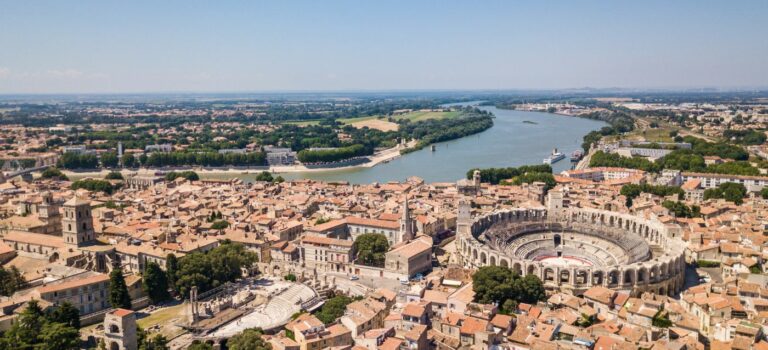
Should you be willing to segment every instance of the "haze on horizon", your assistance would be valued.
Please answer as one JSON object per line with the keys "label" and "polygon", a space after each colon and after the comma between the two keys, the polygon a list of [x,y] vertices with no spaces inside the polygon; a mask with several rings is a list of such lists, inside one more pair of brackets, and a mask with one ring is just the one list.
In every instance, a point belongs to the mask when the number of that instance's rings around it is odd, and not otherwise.
{"label": "haze on horizon", "polygon": [[652,88],[768,88],[768,1],[570,1],[398,1],[376,2],[342,1],[205,2],[176,0],[159,2],[135,1],[128,3],[112,1],[4,1],[0,13],[0,94],[73,93],[201,92],[388,90],[554,89],[587,87]]}

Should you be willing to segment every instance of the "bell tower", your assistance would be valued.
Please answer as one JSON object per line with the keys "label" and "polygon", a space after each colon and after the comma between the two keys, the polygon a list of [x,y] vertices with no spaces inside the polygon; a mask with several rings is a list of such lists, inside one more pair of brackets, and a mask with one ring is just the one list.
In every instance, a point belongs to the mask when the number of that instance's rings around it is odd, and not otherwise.
{"label": "bell tower", "polygon": [[411,218],[409,207],[409,202],[407,194],[403,204],[402,213],[402,217],[400,221],[400,228],[401,242],[410,240],[414,238],[413,222]]}
{"label": "bell tower", "polygon": [[70,246],[79,247],[86,243],[95,239],[95,235],[93,227],[93,219],[90,205],[90,201],[81,199],[74,197],[63,204],[64,217],[62,219],[62,223],[64,243]]}

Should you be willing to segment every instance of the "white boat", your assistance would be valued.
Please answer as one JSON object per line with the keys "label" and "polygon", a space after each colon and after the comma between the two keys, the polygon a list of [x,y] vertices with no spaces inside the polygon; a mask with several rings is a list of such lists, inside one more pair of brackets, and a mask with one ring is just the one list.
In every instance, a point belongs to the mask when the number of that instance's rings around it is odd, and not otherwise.
{"label": "white boat", "polygon": [[543,163],[546,164],[552,164],[557,162],[565,158],[567,156],[561,152],[557,152],[559,151],[555,148],[552,152],[550,156],[546,158],[544,158]]}

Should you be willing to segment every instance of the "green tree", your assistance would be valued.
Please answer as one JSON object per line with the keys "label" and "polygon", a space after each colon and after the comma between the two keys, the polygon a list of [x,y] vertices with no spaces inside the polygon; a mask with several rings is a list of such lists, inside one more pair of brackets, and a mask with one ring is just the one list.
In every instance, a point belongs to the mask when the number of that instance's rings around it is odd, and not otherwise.
{"label": "green tree", "polygon": [[345,295],[339,295],[329,299],[325,302],[321,308],[315,315],[322,322],[327,325],[335,321],[344,314],[347,305],[351,303],[353,300]]}
{"label": "green tree", "polygon": [[122,159],[123,167],[130,168],[136,167],[138,165],[138,161],[132,153],[124,153]]}
{"label": "green tree", "polygon": [[54,179],[63,181],[67,181],[68,177],[61,172],[62,171],[57,168],[53,167],[49,167],[42,172],[41,177],[41,178],[46,179]]}
{"label": "green tree", "polygon": [[105,177],[106,180],[122,180],[124,179],[121,172],[117,171],[110,171]]}
{"label": "green tree", "polygon": [[213,346],[207,343],[203,342],[199,340],[194,340],[187,349],[188,350],[213,350]]}
{"label": "green tree", "polygon": [[272,175],[270,172],[266,171],[261,171],[263,172],[259,173],[255,179],[256,181],[260,181],[271,182],[274,180]]}
{"label": "green tree", "polygon": [[222,230],[227,228],[228,226],[229,228],[229,223],[225,220],[216,220],[211,226],[211,228],[215,230]]}
{"label": "green tree", "polygon": [[109,296],[109,300],[112,307],[115,308],[131,309],[131,300],[121,268],[115,268],[110,273]]}
{"label": "green tree", "polygon": [[768,187],[763,187],[761,190],[760,194],[763,199],[768,199]]}
{"label": "green tree", "polygon": [[244,245],[224,240],[221,245],[207,252],[196,252],[186,255],[178,260],[178,271],[176,275],[176,290],[185,297],[192,286],[197,286],[201,294],[202,293],[227,282],[235,281],[242,276],[242,269],[250,267],[257,259],[254,253],[246,249]]}
{"label": "green tree", "polygon": [[0,266],[0,295],[7,296],[11,295],[17,291],[24,288],[27,284],[18,268],[12,265],[8,270]]}
{"label": "green tree", "polygon": [[79,333],[77,329],[66,325],[66,324],[54,322],[47,322],[42,327],[39,339],[40,339],[40,344],[34,349],[51,350],[79,349],[80,342]]}
{"label": "green tree", "polygon": [[516,305],[521,302],[530,303],[535,303],[546,298],[545,290],[540,279],[534,275],[528,275],[522,278],[518,275],[514,273],[510,269],[498,266],[486,266],[479,269],[473,276],[473,289],[475,293],[475,301],[483,304],[494,303],[502,306],[502,312],[509,313],[515,310],[505,309]]}
{"label": "green tree", "polygon": [[705,190],[704,195],[704,200],[713,199],[724,199],[733,203],[739,205],[743,203],[743,199],[747,193],[746,187],[742,184],[738,183],[729,183],[720,184],[718,187]]}
{"label": "green tree", "polygon": [[154,305],[167,300],[171,297],[168,292],[168,280],[166,274],[156,262],[149,262],[145,268],[143,275],[143,288]]}
{"label": "green tree", "polygon": [[25,308],[20,314],[17,322],[13,324],[9,330],[4,334],[4,338],[11,344],[20,349],[29,348],[33,348],[40,343],[40,336],[44,323],[46,322],[43,311],[36,300],[30,300]]}
{"label": "green tree", "polygon": [[80,314],[79,310],[67,301],[65,301],[57,307],[48,315],[48,319],[53,322],[57,322],[66,325],[75,329],[80,329]]}
{"label": "green tree", "polygon": [[119,159],[116,152],[106,152],[101,155],[101,162],[102,166],[108,168],[112,168],[117,166],[119,162]]}
{"label": "green tree", "polygon": [[370,266],[376,266],[380,267],[384,265],[385,257],[386,252],[389,250],[389,243],[387,239],[383,234],[375,233],[366,233],[357,237],[354,242],[353,246],[357,253],[357,257],[358,263]]}
{"label": "green tree", "polygon": [[171,289],[176,290],[176,281],[178,270],[178,261],[177,257],[173,254],[169,253],[166,258],[166,273],[169,286]]}
{"label": "green tree", "polygon": [[227,348],[231,350],[271,350],[272,348],[271,344],[265,341],[262,336],[263,332],[259,329],[250,328],[230,338],[227,342]]}
{"label": "green tree", "polygon": [[158,334],[153,337],[149,338],[145,336],[144,339],[139,346],[139,350],[169,350],[167,337],[166,339],[162,334]]}

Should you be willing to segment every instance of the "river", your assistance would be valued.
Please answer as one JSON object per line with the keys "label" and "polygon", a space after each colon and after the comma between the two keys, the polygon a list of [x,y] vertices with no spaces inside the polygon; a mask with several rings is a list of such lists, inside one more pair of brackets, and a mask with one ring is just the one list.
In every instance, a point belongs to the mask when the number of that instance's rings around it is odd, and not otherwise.
{"label": "river", "polygon": [[[419,151],[413,152],[374,167],[311,172],[285,173],[280,175],[287,179],[312,179],[326,181],[346,181],[357,184],[377,182],[402,181],[411,176],[417,176],[428,182],[452,182],[464,177],[467,171],[472,168],[506,167],[530,164],[541,164],[543,159],[555,148],[569,156],[574,150],[579,149],[584,135],[607,125],[603,122],[581,118],[558,115],[549,113],[508,110],[488,106],[482,108],[491,112],[496,116],[493,127],[483,132],[455,140],[438,143],[434,152],[427,147]],[[571,165],[569,157],[553,164],[554,171],[558,172],[569,169]],[[235,175],[247,181],[255,178],[255,174]],[[204,177],[213,178],[231,177],[233,175],[212,175]]]}

